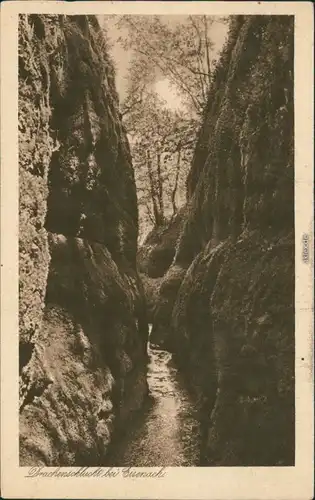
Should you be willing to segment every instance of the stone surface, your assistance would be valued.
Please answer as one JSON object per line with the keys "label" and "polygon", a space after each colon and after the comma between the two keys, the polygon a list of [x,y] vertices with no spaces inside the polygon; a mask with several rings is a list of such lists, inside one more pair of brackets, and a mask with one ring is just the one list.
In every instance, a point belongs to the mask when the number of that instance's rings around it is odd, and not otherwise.
{"label": "stone surface", "polygon": [[19,149],[20,207],[20,465],[102,465],[114,432],[141,404],[147,393],[146,372],[146,345],[148,329],[143,288],[136,270],[138,223],[136,190],[128,142],[120,120],[113,68],[106,51],[107,41],[94,16],[23,16],[19,20]]}
{"label": "stone surface", "polygon": [[[138,251],[137,260],[139,273],[144,286],[149,320],[152,322],[159,299],[163,295],[159,296],[160,287],[164,276],[170,266],[175,256],[177,240],[184,220],[185,208],[180,210],[173,219],[165,221],[165,223],[159,227],[153,229],[148,235]],[[153,343],[156,333],[159,337],[161,343],[161,335],[153,329],[151,336]]]}
{"label": "stone surface", "polygon": [[171,264],[162,277],[154,316],[152,333],[156,342],[171,350],[190,384],[199,396],[204,437],[202,455],[204,465],[292,465],[294,461],[294,174],[293,17],[236,16],[232,22],[227,41],[216,69],[188,180],[188,201],[183,225],[176,243],[176,252]]}

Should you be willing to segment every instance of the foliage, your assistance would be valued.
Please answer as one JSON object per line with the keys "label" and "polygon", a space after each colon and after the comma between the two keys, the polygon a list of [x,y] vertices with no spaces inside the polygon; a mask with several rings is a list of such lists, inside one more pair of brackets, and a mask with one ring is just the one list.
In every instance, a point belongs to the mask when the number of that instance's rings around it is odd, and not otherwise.
{"label": "foliage", "polygon": [[144,218],[150,223],[158,226],[164,223],[167,216],[174,216],[185,199],[185,181],[191,160],[196,124],[185,113],[168,109],[156,93],[146,93],[144,104],[138,106],[134,112],[128,115],[125,121],[125,126],[129,132],[136,182],[138,190],[138,203],[145,210]]}
{"label": "foliage", "polygon": [[211,83],[211,77],[214,65],[214,45],[211,39],[211,31],[214,21],[225,22],[223,18],[214,18],[210,16],[181,16],[175,20],[169,20],[169,16],[125,16],[119,18],[117,27],[127,30],[127,36],[119,38],[125,48],[134,50],[134,58],[130,71],[133,81],[145,83],[151,83],[157,78],[164,78],[169,80],[179,93],[187,109],[198,116],[202,115]]}
{"label": "foliage", "polygon": [[[143,228],[162,225],[168,217],[174,217],[180,207],[186,200],[186,179],[191,161],[194,144],[211,83],[214,64],[214,46],[210,36],[214,18],[207,16],[116,16],[116,28],[121,34],[118,41],[124,49],[133,53],[128,72],[126,96],[121,105],[121,113],[124,125],[129,135],[138,192],[140,223],[140,233]],[[155,84],[161,80],[166,81],[179,96],[182,104],[179,111],[170,108],[156,93]]]}

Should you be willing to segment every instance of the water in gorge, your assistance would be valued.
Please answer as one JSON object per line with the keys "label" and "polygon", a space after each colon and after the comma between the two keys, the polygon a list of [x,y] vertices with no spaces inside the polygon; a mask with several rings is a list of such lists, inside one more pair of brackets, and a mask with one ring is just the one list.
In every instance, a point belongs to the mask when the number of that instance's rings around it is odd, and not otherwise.
{"label": "water in gorge", "polygon": [[126,433],[116,445],[110,457],[110,465],[119,467],[172,466],[199,466],[200,440],[200,426],[198,421],[197,408],[192,396],[188,391],[176,367],[173,362],[171,353],[156,348],[148,343],[149,364],[148,371],[149,398],[141,414],[137,416]]}

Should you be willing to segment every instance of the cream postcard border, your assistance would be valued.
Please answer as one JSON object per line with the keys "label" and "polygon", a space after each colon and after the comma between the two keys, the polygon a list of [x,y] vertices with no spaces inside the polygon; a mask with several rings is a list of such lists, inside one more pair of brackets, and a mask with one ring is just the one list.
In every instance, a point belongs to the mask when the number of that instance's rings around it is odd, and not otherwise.
{"label": "cream postcard border", "polygon": [[[172,2],[112,2],[108,1],[71,2],[49,1],[37,2],[32,1],[8,1],[1,4],[1,383],[1,493],[3,498],[26,498],[163,499],[274,499],[299,500],[312,498],[313,488],[313,460],[314,432],[313,409],[313,187],[313,10],[311,2]],[[25,478],[28,468],[19,467],[18,462],[18,182],[18,159],[17,134],[18,128],[17,101],[18,91],[17,22],[19,13],[100,14],[204,14],[215,15],[240,14],[295,15],[295,225],[296,303],[296,462],[294,467],[215,467],[167,468],[165,477],[158,479],[125,479],[121,475],[116,478]],[[308,234],[310,243],[310,258],[308,264],[302,261],[302,234]]]}

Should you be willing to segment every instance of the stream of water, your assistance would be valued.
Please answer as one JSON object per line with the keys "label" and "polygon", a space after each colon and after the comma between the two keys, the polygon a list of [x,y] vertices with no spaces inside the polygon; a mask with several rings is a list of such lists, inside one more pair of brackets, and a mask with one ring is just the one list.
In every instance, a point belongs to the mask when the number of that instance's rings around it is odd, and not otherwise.
{"label": "stream of water", "polygon": [[199,461],[200,441],[200,428],[197,416],[196,406],[172,360],[172,356],[169,352],[157,349],[149,343],[148,345],[149,363],[148,369],[149,401],[143,412],[136,419],[116,446],[111,457],[111,466],[123,467],[184,466],[197,466]]}

